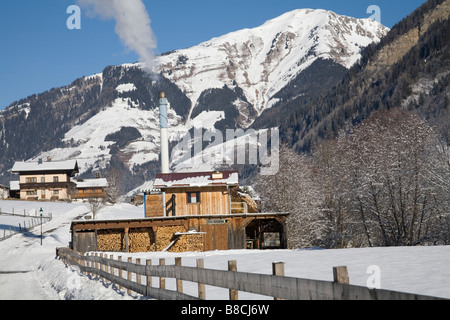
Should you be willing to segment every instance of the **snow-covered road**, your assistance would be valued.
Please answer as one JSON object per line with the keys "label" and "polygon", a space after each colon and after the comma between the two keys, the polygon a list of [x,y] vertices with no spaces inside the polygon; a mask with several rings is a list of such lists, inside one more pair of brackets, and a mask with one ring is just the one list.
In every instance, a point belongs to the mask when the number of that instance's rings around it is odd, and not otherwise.
{"label": "snow-covered road", "polygon": [[[70,229],[70,221],[88,212],[87,208],[81,204],[53,203],[41,203],[10,201],[2,201],[0,205],[5,212],[12,212],[12,207],[17,212],[23,212],[24,209],[28,212],[34,209],[38,210],[43,207],[46,213],[52,212],[53,220],[43,224],[42,228],[43,236],[43,244],[41,247],[41,230],[39,226],[25,233],[17,234],[10,238],[0,242],[0,299],[25,300],[35,300],[54,299],[55,297],[50,290],[43,290],[40,280],[39,266],[43,261],[54,259],[56,247],[67,246],[70,238],[69,227]],[[7,220],[11,221],[11,217],[3,217],[3,220]],[[16,210],[20,207],[20,211]]]}

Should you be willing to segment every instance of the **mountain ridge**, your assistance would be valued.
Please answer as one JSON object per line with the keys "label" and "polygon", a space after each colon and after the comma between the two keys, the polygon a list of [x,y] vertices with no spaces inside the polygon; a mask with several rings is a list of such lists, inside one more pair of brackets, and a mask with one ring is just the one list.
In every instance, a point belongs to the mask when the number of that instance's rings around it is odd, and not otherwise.
{"label": "mountain ridge", "polygon": [[[213,39],[191,48],[177,50],[158,57],[161,62],[161,75],[147,75],[139,62],[106,67],[102,73],[78,79],[69,85],[19,100],[0,112],[0,181],[9,181],[13,176],[8,172],[14,161],[33,160],[49,155],[54,161],[72,157],[80,159],[81,174],[87,177],[94,171],[105,173],[113,167],[119,168],[123,176],[143,184],[157,169],[159,146],[159,129],[157,121],[158,91],[164,91],[168,93],[171,108],[169,114],[172,127],[171,140],[172,145],[192,128],[192,124],[203,120],[220,128],[248,128],[263,110],[284,99],[290,99],[291,92],[300,95],[311,90],[295,84],[307,80],[298,76],[307,69],[310,74],[325,74],[331,70],[337,75],[333,82],[317,84],[316,88],[327,88],[342,78],[347,68],[331,59],[329,51],[353,61],[359,60],[361,48],[373,41],[378,41],[388,29],[373,21],[342,17],[329,11],[299,9],[268,21],[260,27],[241,30]],[[118,135],[122,128],[137,128],[141,137],[120,145],[106,137]],[[315,72],[311,66],[321,63],[329,68]],[[331,33],[336,36],[334,43],[323,43]],[[351,49],[342,43],[346,36],[350,37]],[[285,25],[288,30],[282,30],[273,26]],[[301,29],[302,38],[296,33],[295,29]],[[262,37],[251,33],[264,32]],[[291,83],[293,88],[282,91]],[[134,186],[131,182],[126,188],[128,190]],[[232,35],[241,35],[232,41]],[[311,28],[298,28],[303,24]],[[271,33],[262,31],[270,27]],[[296,20],[285,19],[295,16]],[[247,40],[242,42],[244,33]],[[303,20],[298,17],[308,17]]]}

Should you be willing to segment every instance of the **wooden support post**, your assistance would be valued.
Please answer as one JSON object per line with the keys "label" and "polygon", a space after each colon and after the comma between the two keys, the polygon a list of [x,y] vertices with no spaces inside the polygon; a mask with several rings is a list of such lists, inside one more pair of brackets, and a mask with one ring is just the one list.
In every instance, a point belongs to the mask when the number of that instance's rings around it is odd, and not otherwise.
{"label": "wooden support post", "polygon": [[[127,278],[130,282],[132,279],[132,274],[128,269],[127,271]],[[128,257],[128,263],[131,264],[132,262],[132,257]],[[131,290],[129,289],[127,289],[127,294],[131,295],[129,294],[131,294]]]}
{"label": "wooden support post", "polygon": [[124,237],[125,243],[125,252],[129,253],[129,228],[125,228],[125,233]]}
{"label": "wooden support post", "polygon": [[[284,265],[286,265],[282,262],[273,262],[272,267],[272,274],[275,276],[282,276],[282,278],[285,274],[285,270]],[[274,296],[274,300],[284,300],[276,297],[275,298]]]}
{"label": "wooden support post", "polygon": [[[165,289],[165,282],[166,278],[164,277],[160,277],[160,289]],[[159,263],[160,266],[164,266],[165,264],[165,260],[164,258],[160,258]]]}
{"label": "wooden support post", "polygon": [[[205,284],[198,283],[198,298],[201,300],[206,300],[206,297]],[[204,267],[204,259],[197,259],[197,265],[196,263],[197,268],[203,269]]]}
{"label": "wooden support post", "polygon": [[[136,274],[136,282],[139,284],[141,284],[141,274],[137,273]],[[141,264],[141,260],[140,258],[136,258],[136,264],[139,265]]]}
{"label": "wooden support post", "polygon": [[158,227],[157,226],[153,226],[152,228],[153,232],[154,246],[154,250],[155,252],[159,251],[157,249],[157,231]]}
{"label": "wooden support post", "polygon": [[[180,279],[176,279],[176,283],[177,291],[178,292],[182,293],[183,291],[183,281]],[[176,257],[175,260],[175,265],[178,266],[182,266],[182,258],[180,257]]]}
{"label": "wooden support post", "polygon": [[[148,287],[152,287],[152,276],[148,275],[147,276],[147,285]],[[146,260],[146,266],[151,266],[152,264],[152,260],[150,259],[148,260]]]}
{"label": "wooden support post", "polygon": [[[230,260],[232,261],[228,261],[228,271],[236,272],[237,270],[237,261],[235,260]],[[232,300],[238,300],[238,291],[236,290],[231,290],[230,288],[229,293],[229,299]]]}
{"label": "wooden support post", "polygon": [[344,284],[349,284],[349,278],[348,271],[346,266],[340,266],[338,267],[333,267],[333,272],[334,282]]}

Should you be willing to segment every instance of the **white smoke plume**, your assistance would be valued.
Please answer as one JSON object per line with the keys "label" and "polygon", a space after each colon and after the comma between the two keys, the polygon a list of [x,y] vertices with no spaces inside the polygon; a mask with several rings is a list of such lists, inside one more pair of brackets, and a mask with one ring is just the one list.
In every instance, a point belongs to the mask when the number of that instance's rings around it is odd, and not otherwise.
{"label": "white smoke plume", "polygon": [[116,23],[115,31],[127,48],[137,53],[140,61],[144,63],[144,70],[156,72],[156,61],[154,51],[157,47],[157,40],[151,28],[151,21],[146,9],[145,4],[140,0],[77,0],[78,4],[84,9],[88,10],[88,14],[96,15],[105,19],[114,19]]}

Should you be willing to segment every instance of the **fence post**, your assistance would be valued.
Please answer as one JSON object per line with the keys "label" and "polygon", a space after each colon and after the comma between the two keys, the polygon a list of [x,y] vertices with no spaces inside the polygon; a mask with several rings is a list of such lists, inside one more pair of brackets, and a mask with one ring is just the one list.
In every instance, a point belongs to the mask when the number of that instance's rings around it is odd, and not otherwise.
{"label": "fence post", "polygon": [[[147,287],[152,287],[152,276],[147,273],[146,278],[147,276]],[[153,260],[149,259],[147,260],[146,261],[146,266],[150,266],[152,265],[152,261]]]}
{"label": "fence post", "polygon": [[[285,271],[284,264],[285,266],[284,262],[273,262],[272,265],[272,274],[275,276],[285,276]],[[274,297],[274,300],[285,300],[280,298]]]}
{"label": "fence post", "polygon": [[[235,272],[237,271],[237,261],[235,260],[230,260],[232,261],[228,261],[228,271]],[[231,290],[230,288],[229,293],[229,299],[232,300],[238,300],[238,291],[236,290]]]}
{"label": "fence post", "polygon": [[[109,271],[108,271],[111,275],[115,276],[115,271],[113,267],[112,267],[110,263],[109,267]],[[109,257],[110,260],[114,260],[114,257],[111,253]]]}
{"label": "fence post", "polygon": [[[141,275],[140,273],[136,273],[136,282],[139,284],[141,284]],[[141,264],[141,260],[140,258],[136,258],[136,264],[139,265]]]}
{"label": "fence post", "polygon": [[[122,273],[122,268],[119,268],[118,271],[118,276],[121,278],[123,278]],[[118,261],[121,262],[122,262],[122,256],[118,256]],[[122,289],[123,288],[120,284],[119,287],[119,289]]]}
{"label": "fence post", "polygon": [[[206,297],[205,284],[198,283],[198,296],[200,300],[206,300]],[[197,261],[196,265],[198,269],[203,269],[204,267],[204,259],[197,259]]]}
{"label": "fence post", "polygon": [[[183,281],[180,279],[176,279],[176,283],[177,291],[178,292],[182,293],[183,291]],[[175,266],[182,266],[182,258],[180,257],[176,257],[175,260]]]}
{"label": "fence post", "polygon": [[348,270],[346,266],[340,266],[338,267],[333,267],[333,274],[334,282],[344,284],[349,284],[349,279]]}
{"label": "fence post", "polygon": [[[165,289],[165,277],[160,277],[160,289]],[[160,258],[160,262],[159,264],[160,266],[164,266],[165,264],[165,260],[164,258]]]}
{"label": "fence post", "polygon": [[[100,263],[100,271],[106,271],[106,265],[105,265],[102,263]],[[100,256],[100,258],[105,258],[106,256],[106,254],[101,253]],[[107,280],[103,277],[100,278],[104,281]]]}
{"label": "fence post", "polygon": [[[96,253],[93,254],[95,261],[94,259],[93,267],[96,271],[98,268],[98,263],[95,258],[99,255]],[[92,274],[95,275],[95,274],[96,273]]]}
{"label": "fence post", "polygon": [[[127,267],[127,279],[130,281],[132,281],[132,274]],[[131,264],[132,262],[132,257],[128,257],[128,263]],[[131,290],[129,289],[127,289],[127,294],[131,295],[129,294],[131,294]]]}

